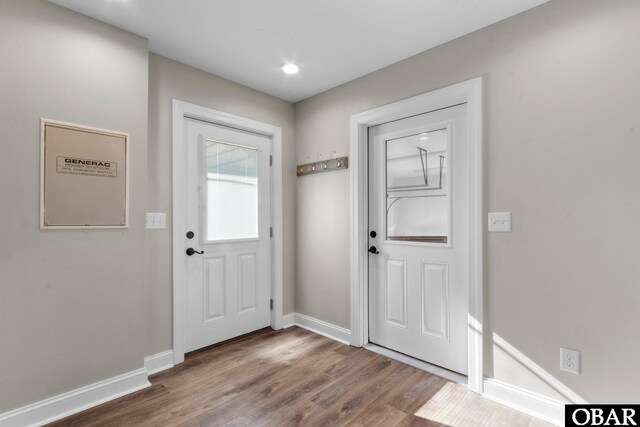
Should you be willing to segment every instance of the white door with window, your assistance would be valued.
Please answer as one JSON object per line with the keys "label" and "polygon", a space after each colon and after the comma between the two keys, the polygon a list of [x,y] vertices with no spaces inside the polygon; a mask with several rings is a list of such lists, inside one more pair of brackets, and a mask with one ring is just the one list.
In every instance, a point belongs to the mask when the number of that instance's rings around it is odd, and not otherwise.
{"label": "white door with window", "polygon": [[253,331],[270,325],[270,297],[271,279],[270,240],[271,196],[270,165],[271,139],[260,135],[196,120],[186,119],[186,151],[187,155],[184,234],[184,288],[185,352],[191,351]]}
{"label": "white door with window", "polygon": [[469,146],[467,104],[463,104],[369,128],[369,161],[369,341],[374,343],[462,374],[467,374],[467,326],[469,271]]}

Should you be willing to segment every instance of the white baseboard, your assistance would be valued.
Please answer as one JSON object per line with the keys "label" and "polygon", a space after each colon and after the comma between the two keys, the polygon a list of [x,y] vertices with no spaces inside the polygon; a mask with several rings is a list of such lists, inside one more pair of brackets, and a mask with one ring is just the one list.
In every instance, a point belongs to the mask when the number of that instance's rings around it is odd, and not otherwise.
{"label": "white baseboard", "polygon": [[483,396],[491,400],[534,417],[559,426],[564,424],[564,408],[565,404],[559,401],[492,379],[485,378],[484,383],[484,391]]}
{"label": "white baseboard", "polygon": [[10,411],[0,415],[0,427],[8,427],[40,426],[60,419],[123,396],[145,388],[151,385],[148,380],[146,369],[141,369],[102,381],[29,405]]}
{"label": "white baseboard", "polygon": [[144,366],[146,370],[148,375],[152,375],[171,368],[174,366],[173,361],[173,350],[169,350],[150,356],[144,358]]}
{"label": "white baseboard", "polygon": [[[311,331],[350,346],[351,335],[351,331],[348,329],[340,327],[318,319],[298,313],[293,313],[293,324],[300,327]],[[284,324],[284,317],[283,322]]]}
{"label": "white baseboard", "polygon": [[295,325],[295,313],[289,313],[291,314],[284,315],[282,318],[282,325],[284,329],[288,328]]}

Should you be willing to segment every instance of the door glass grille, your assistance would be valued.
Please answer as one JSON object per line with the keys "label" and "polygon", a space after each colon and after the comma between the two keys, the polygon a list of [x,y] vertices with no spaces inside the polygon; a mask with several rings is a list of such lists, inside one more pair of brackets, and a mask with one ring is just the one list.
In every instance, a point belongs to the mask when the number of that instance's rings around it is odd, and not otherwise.
{"label": "door glass grille", "polygon": [[386,240],[447,244],[449,240],[449,207],[450,199],[448,179],[449,175],[448,166],[449,155],[448,142],[448,129],[444,128],[386,141]]}
{"label": "door glass grille", "polygon": [[205,215],[206,241],[213,241],[237,239],[258,238],[258,152],[256,148],[237,145],[211,140],[206,140],[204,149],[205,167]]}

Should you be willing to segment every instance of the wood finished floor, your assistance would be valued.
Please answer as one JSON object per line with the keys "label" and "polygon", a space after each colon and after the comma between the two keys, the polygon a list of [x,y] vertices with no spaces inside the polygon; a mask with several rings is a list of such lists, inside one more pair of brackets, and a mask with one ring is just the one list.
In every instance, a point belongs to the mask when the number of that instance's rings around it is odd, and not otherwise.
{"label": "wood finished floor", "polygon": [[249,336],[189,355],[182,364],[151,377],[151,387],[53,423],[51,426],[321,426],[327,425],[342,426],[523,426],[538,427],[546,424],[482,398],[469,391],[466,387],[363,349],[347,346],[297,327],[281,331],[261,330]]}

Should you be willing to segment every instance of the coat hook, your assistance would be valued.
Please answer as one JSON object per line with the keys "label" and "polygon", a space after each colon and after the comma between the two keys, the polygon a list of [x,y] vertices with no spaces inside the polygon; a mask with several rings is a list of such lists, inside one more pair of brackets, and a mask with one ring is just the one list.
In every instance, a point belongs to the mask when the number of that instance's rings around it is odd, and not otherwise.
{"label": "coat hook", "polygon": [[323,154],[318,154],[318,161],[310,161],[309,155],[306,157],[307,163],[296,166],[297,175],[300,176],[339,169],[344,169],[348,168],[348,157],[338,157],[336,152],[334,149],[332,158],[330,154],[326,160]]}

